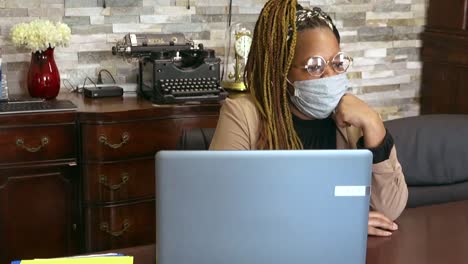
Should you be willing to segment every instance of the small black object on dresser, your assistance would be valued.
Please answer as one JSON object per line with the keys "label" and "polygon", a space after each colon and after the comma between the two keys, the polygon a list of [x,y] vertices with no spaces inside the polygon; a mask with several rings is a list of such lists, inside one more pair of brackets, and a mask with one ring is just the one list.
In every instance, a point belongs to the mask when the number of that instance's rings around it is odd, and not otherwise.
{"label": "small black object on dresser", "polygon": [[123,95],[123,88],[116,86],[101,87],[97,86],[98,87],[93,87],[83,88],[83,92],[86,97],[93,98],[114,97],[118,97]]}

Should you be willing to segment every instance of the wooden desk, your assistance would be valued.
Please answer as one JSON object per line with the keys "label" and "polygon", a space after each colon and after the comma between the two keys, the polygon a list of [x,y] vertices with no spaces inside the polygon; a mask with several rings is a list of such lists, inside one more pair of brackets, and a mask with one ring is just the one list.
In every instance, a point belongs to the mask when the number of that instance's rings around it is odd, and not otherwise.
{"label": "wooden desk", "polygon": [[[367,264],[414,264],[451,263],[449,264],[467,263],[468,259],[468,201],[451,203],[439,205],[407,209],[398,220],[399,230],[388,238],[374,237],[370,237],[368,241]],[[155,253],[155,244],[123,249],[116,251],[129,255],[134,255],[134,264],[154,264],[156,260]]]}
{"label": "wooden desk", "polygon": [[381,238],[371,237],[368,241],[368,245],[367,264],[404,264],[408,263],[415,264],[419,263],[424,264],[448,263],[453,264],[464,263],[468,263],[468,201],[467,201],[415,208],[406,210],[398,220],[399,230],[388,238]]}
{"label": "wooden desk", "polygon": [[149,101],[134,97],[90,99],[77,94],[62,93],[58,98],[72,100],[78,107],[77,111],[68,112],[13,113],[0,116],[0,211],[0,263],[8,263],[14,259],[47,258],[150,244],[155,242],[155,171],[154,156],[157,151],[175,149],[182,130],[190,128],[212,128],[216,126],[220,104],[168,105],[152,105]]}

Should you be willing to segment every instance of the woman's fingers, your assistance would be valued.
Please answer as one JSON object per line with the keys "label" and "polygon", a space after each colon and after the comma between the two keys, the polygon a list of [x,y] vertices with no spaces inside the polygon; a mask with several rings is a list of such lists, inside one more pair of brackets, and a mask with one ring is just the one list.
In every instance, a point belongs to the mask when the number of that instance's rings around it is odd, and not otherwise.
{"label": "woman's fingers", "polygon": [[390,230],[396,230],[398,229],[398,225],[392,221],[383,214],[379,212],[375,211],[371,211],[370,213],[369,211],[369,225],[370,225],[383,228]]}
{"label": "woman's fingers", "polygon": [[369,226],[370,226],[382,229],[390,230],[392,231],[397,230],[397,227],[393,222],[389,222],[379,218],[369,218],[368,225]]}
{"label": "woman's fingers", "polygon": [[380,236],[389,236],[392,234],[391,231],[394,231],[398,229],[398,228],[397,224],[392,221],[384,215],[381,213],[375,211],[371,211],[370,213],[369,211],[368,229],[368,233],[369,235]]}
{"label": "woman's fingers", "polygon": [[368,235],[377,236],[391,236],[392,234],[391,232],[380,229],[370,226],[368,226]]}

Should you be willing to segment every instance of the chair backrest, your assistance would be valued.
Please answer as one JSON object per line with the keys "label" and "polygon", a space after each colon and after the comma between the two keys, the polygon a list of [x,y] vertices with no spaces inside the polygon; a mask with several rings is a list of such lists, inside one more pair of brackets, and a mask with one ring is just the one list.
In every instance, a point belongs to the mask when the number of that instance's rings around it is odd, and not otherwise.
{"label": "chair backrest", "polygon": [[393,120],[385,122],[385,126],[393,136],[397,150],[399,160],[402,166],[409,189],[408,207],[414,207],[423,205],[468,199],[468,139],[468,115],[424,115]]}
{"label": "chair backrest", "polygon": [[214,128],[190,128],[192,129],[183,130],[176,147],[179,150],[208,150],[212,138],[215,130]]}
{"label": "chair backrest", "polygon": [[[409,191],[408,207],[412,207],[468,199],[468,115],[425,115],[385,121],[385,125],[392,135],[394,139]],[[178,145],[178,149],[193,150],[207,150],[214,132],[214,128],[198,128],[189,130],[183,132]]]}

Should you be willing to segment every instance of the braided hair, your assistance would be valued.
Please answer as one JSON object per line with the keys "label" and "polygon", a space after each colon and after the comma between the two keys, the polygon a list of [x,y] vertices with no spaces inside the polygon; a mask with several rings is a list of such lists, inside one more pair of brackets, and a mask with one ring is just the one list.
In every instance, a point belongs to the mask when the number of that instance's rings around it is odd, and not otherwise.
{"label": "braided hair", "polygon": [[339,34],[332,22],[331,18],[318,8],[311,9],[304,9],[297,4],[297,0],[271,0],[266,3],[261,12],[255,27],[252,44],[244,74],[244,80],[249,91],[260,114],[259,134],[256,149],[303,149],[302,144],[294,128],[288,98],[286,77],[293,61],[297,39],[297,31],[321,27],[329,27],[336,35],[339,43]]}

